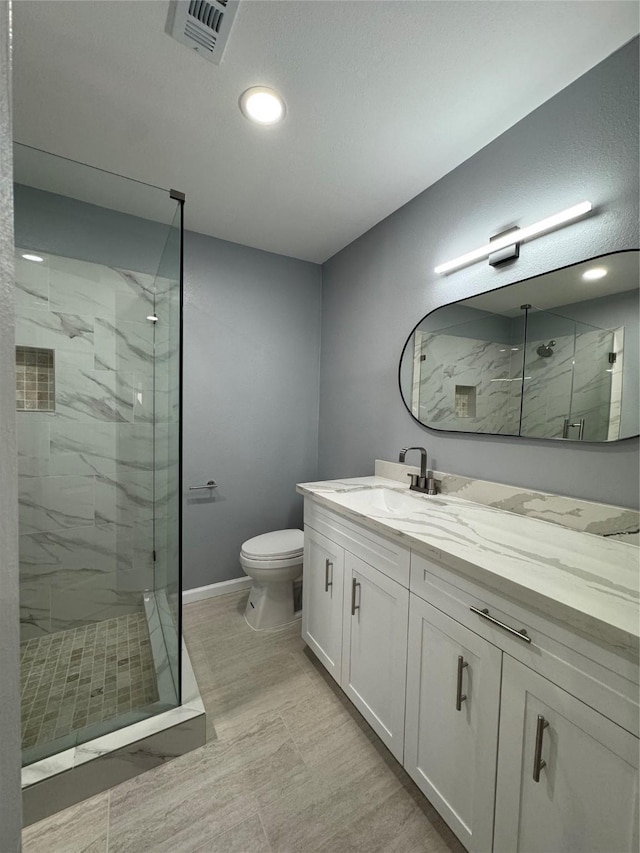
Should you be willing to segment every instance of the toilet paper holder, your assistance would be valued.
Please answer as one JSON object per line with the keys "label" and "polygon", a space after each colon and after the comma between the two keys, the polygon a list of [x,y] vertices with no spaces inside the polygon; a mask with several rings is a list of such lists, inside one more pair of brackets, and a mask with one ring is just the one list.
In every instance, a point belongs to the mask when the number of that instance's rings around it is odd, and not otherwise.
{"label": "toilet paper holder", "polygon": [[209,480],[206,484],[202,485],[192,486],[189,487],[189,491],[190,490],[214,489],[218,487],[216,482],[213,480]]}

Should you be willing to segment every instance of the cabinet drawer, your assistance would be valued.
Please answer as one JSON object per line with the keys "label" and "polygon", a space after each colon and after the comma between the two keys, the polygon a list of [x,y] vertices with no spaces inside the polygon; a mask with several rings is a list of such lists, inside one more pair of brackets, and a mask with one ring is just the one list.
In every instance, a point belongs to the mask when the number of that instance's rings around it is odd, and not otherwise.
{"label": "cabinet drawer", "polygon": [[[431,560],[413,552],[411,556],[411,592],[428,602],[540,674],[637,736],[639,732],[638,673],[637,664],[531,611],[512,601],[482,587]],[[470,609],[477,611],[489,610],[485,616]]]}
{"label": "cabinet drawer", "polygon": [[304,504],[304,525],[315,530],[406,588],[409,588],[410,564],[410,551],[394,542],[359,524],[354,523],[340,515],[332,512],[306,498]]}

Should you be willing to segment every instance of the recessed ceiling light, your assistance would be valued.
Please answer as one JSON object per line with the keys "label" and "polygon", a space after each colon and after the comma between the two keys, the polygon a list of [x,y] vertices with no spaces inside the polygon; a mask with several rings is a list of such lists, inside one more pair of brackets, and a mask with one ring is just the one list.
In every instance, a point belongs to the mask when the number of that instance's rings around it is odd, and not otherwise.
{"label": "recessed ceiling light", "polygon": [[28,254],[22,254],[22,258],[23,258],[29,261],[38,262],[43,262],[44,258],[40,256],[34,254],[30,254],[26,253]]}
{"label": "recessed ceiling light", "polygon": [[241,110],[246,118],[256,123],[264,125],[270,125],[278,123],[285,117],[286,107],[283,98],[274,90],[267,87],[251,87],[242,94],[239,102]]}
{"label": "recessed ceiling light", "polygon": [[584,272],[582,276],[583,280],[596,280],[602,278],[607,275],[607,269],[600,267],[594,267]]}

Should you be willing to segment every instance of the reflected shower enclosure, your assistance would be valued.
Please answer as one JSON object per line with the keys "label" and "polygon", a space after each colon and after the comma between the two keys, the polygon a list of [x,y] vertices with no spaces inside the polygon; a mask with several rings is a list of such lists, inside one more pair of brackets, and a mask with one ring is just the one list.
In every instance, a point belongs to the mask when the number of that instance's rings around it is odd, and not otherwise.
{"label": "reflected shower enclosure", "polygon": [[[638,251],[628,250],[600,256],[438,307],[416,323],[403,348],[398,375],[401,395],[409,412],[421,424],[432,429],[570,441],[611,442],[637,436],[640,431],[638,389],[640,333]],[[597,268],[597,277],[589,275]]]}
{"label": "reflected shower enclosure", "polygon": [[181,704],[180,601],[180,413],[183,196],[23,146],[15,146],[16,334],[16,409],[19,461],[20,589],[23,761],[25,765]]}

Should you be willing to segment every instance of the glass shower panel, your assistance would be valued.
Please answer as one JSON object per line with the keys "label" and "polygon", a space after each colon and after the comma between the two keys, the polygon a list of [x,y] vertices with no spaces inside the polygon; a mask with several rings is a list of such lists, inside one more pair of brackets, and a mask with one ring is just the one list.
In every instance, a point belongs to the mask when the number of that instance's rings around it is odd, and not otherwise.
{"label": "glass shower panel", "polygon": [[[154,540],[159,498],[156,481],[157,429],[173,430],[173,444],[166,438],[164,456],[174,453],[179,432],[177,409],[156,425],[162,381],[175,399],[179,392],[179,357],[156,339],[155,312],[168,314],[166,340],[179,340],[180,314],[163,308],[158,293],[167,281],[167,304],[179,297],[180,241],[176,239],[178,203],[165,191],[20,145],[15,147],[16,319],[16,413],[19,451],[21,643],[23,762],[28,764],[178,704],[179,692],[160,693],[161,673],[166,664],[169,629],[154,636],[148,599],[156,590],[154,555],[167,546]],[[179,492],[178,464],[164,465],[164,496]],[[179,599],[179,562],[175,545],[170,560],[173,597]],[[179,645],[174,622],[174,670],[179,670]],[[173,358],[172,386],[162,377]]]}
{"label": "glass shower panel", "polygon": [[154,594],[158,625],[163,641],[161,648],[166,655],[166,666],[159,687],[160,694],[180,698],[180,658],[178,645],[181,636],[180,613],[181,568],[180,555],[180,513],[181,509],[180,432],[181,271],[182,204],[178,204],[168,235],[155,280],[155,308],[154,337],[155,371],[153,396],[154,416]]}
{"label": "glass shower panel", "polygon": [[527,340],[525,350],[521,429],[521,435],[542,438],[562,438],[566,420],[570,414],[573,379],[573,366],[575,354],[575,321],[547,312],[533,309],[528,312],[527,325]]}
{"label": "glass shower panel", "polygon": [[582,323],[576,323],[576,333],[572,391],[569,418],[568,438],[590,441],[604,441],[608,440],[611,412],[612,375],[614,367],[609,358],[614,352],[614,332]]}
{"label": "glass shower panel", "polygon": [[611,406],[612,367],[609,363],[609,353],[614,351],[613,332],[575,321],[551,312],[532,310],[528,316],[521,435],[544,438],[561,438],[573,440],[608,440]]}

